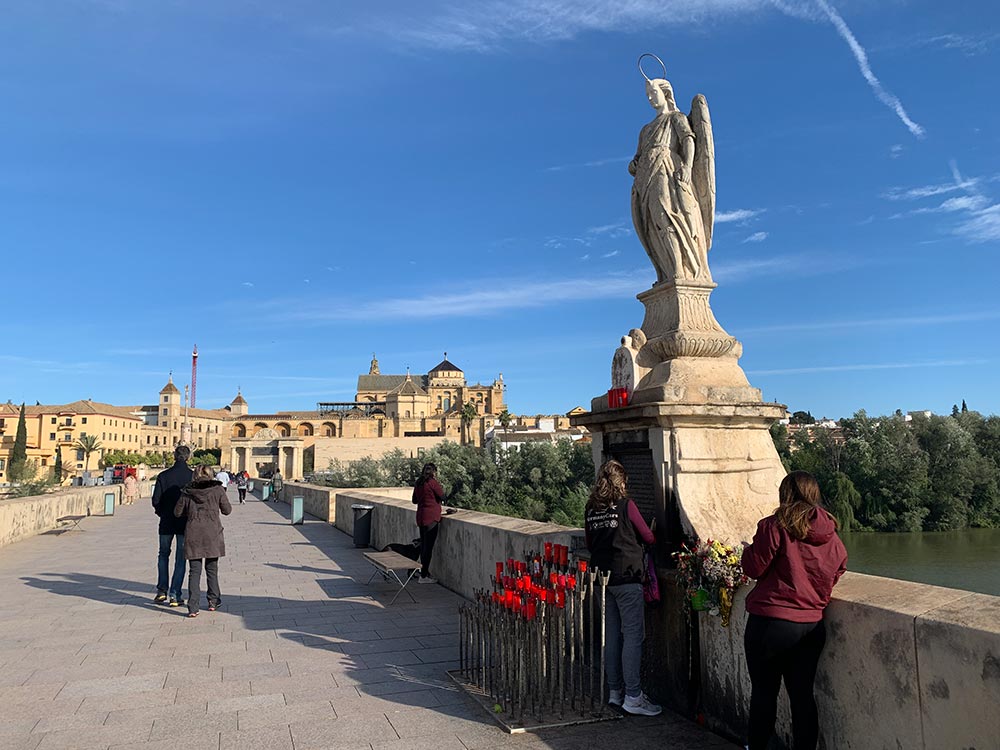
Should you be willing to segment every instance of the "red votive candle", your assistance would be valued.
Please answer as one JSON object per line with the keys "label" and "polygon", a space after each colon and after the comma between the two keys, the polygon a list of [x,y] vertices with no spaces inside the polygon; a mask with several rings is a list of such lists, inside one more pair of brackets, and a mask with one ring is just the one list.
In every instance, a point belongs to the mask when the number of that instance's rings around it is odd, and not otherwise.
{"label": "red votive candle", "polygon": [[567,578],[567,583],[570,590],[575,590],[576,585],[577,581],[576,576],[570,574]]}
{"label": "red votive candle", "polygon": [[526,616],[529,621],[535,619],[537,612],[537,605],[533,600],[529,600],[527,604],[526,611]]}
{"label": "red votive candle", "polygon": [[560,590],[556,592],[557,601],[557,605],[560,609],[565,607],[565,590]]}
{"label": "red votive candle", "polygon": [[579,560],[578,563],[579,573],[586,573],[588,566],[588,562],[585,560]]}
{"label": "red votive candle", "polygon": [[504,569],[504,564],[501,560],[496,563],[496,576],[497,580],[501,580],[503,575]]}
{"label": "red votive candle", "polygon": [[567,584],[567,578],[565,574],[560,574],[557,579],[558,585],[563,588],[565,588]]}
{"label": "red votive candle", "polygon": [[552,562],[553,558],[553,546],[551,542],[544,542],[544,557],[546,562]]}
{"label": "red votive candle", "polygon": [[560,560],[559,564],[562,566],[566,566],[568,562],[568,546],[564,545],[560,545]]}
{"label": "red votive candle", "polygon": [[552,572],[549,576],[549,583],[554,586],[557,582],[558,578],[558,574],[556,572]]}

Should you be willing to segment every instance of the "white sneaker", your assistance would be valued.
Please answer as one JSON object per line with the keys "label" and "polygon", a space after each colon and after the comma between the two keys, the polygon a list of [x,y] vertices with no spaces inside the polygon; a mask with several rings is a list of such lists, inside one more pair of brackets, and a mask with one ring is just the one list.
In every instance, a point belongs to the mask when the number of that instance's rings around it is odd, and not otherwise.
{"label": "white sneaker", "polygon": [[640,695],[634,698],[626,695],[622,706],[624,711],[630,714],[637,715],[654,716],[658,715],[662,712],[662,708],[658,705],[652,703],[644,693],[640,693]]}
{"label": "white sneaker", "polygon": [[609,690],[608,700],[608,704],[617,707],[621,707],[623,702],[623,690]]}
{"label": "white sneaker", "polygon": [[418,579],[418,584],[437,584],[438,580],[434,578],[430,577],[422,577]]}

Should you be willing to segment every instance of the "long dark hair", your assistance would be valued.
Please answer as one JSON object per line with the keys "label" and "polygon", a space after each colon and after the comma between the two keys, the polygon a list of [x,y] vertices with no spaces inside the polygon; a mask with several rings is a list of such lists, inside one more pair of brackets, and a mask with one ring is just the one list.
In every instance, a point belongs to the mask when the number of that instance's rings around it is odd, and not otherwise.
{"label": "long dark hair", "polygon": [[436,478],[437,468],[436,464],[429,462],[423,466],[420,477],[418,478],[416,486],[420,486],[431,479]]}
{"label": "long dark hair", "polygon": [[[793,471],[782,480],[779,489],[779,505],[774,514],[779,524],[794,538],[800,540],[805,539],[811,528],[811,518],[818,509],[822,510],[822,495],[817,481],[813,475],[804,471]],[[827,514],[833,522],[835,528],[840,528],[835,516]]]}
{"label": "long dark hair", "polygon": [[597,510],[604,510],[627,496],[627,475],[622,464],[613,459],[606,462],[601,466],[586,506],[586,511]]}

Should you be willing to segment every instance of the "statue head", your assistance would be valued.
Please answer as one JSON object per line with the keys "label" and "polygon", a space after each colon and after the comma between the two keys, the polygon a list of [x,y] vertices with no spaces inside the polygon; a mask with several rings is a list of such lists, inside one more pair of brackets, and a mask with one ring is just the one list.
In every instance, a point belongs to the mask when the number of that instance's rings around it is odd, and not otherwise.
{"label": "statue head", "polygon": [[647,97],[651,105],[657,112],[664,113],[679,111],[675,101],[674,94],[670,82],[665,79],[659,78],[648,80],[646,84],[646,89]]}

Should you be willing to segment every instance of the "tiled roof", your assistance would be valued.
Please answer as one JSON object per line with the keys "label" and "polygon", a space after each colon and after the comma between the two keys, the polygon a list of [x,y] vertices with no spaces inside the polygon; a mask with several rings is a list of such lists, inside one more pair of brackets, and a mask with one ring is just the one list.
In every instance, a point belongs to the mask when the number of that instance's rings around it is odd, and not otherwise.
{"label": "tiled roof", "polygon": [[[361,375],[358,377],[357,392],[382,391],[387,392],[397,388],[405,382],[407,375]],[[417,375],[419,376],[411,376],[414,382],[423,388],[427,388],[427,376]]]}
{"label": "tiled roof", "polygon": [[426,396],[427,392],[422,388],[416,385],[411,378],[407,378],[398,386],[389,392],[392,394],[407,396]]}
{"label": "tiled roof", "polygon": [[173,383],[171,378],[165,386],[161,389],[160,394],[180,394],[179,389]]}
{"label": "tiled roof", "polygon": [[430,372],[430,374],[441,371],[463,372],[461,369],[445,358],[443,361],[433,368]]}

